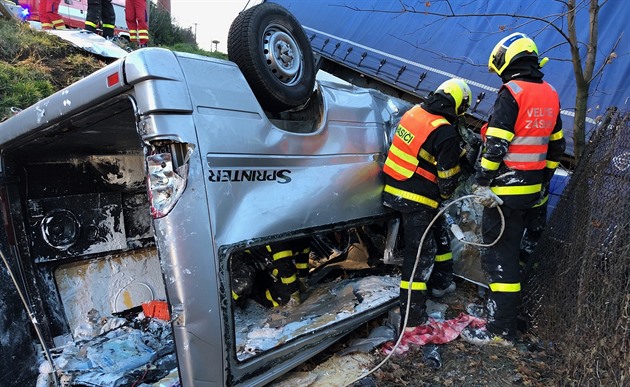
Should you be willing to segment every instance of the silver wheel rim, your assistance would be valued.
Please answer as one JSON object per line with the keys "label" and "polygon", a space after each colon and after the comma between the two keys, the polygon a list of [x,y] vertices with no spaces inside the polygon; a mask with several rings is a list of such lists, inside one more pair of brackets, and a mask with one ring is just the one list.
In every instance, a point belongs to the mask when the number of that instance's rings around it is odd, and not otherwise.
{"label": "silver wheel rim", "polygon": [[286,85],[294,85],[298,83],[300,79],[302,67],[302,54],[294,38],[283,28],[277,25],[269,25],[266,29],[263,35],[263,51],[267,65],[273,75],[281,82]]}

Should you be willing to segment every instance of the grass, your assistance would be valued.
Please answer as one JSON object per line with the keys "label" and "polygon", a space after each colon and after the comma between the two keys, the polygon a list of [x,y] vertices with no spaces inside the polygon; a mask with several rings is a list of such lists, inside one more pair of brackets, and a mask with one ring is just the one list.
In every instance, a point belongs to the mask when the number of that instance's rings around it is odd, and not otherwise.
{"label": "grass", "polygon": [[22,63],[19,67],[5,62],[0,62],[0,117],[5,117],[9,115],[12,107],[22,109],[35,103],[41,99],[51,95],[54,91],[54,87],[50,79],[48,72],[35,63]]}
{"label": "grass", "polygon": [[0,121],[11,115],[11,108],[23,109],[31,105],[55,92],[55,86],[48,67],[42,63],[41,58],[47,58],[52,54],[63,55],[63,46],[67,46],[56,37],[33,30],[26,24],[11,20],[0,19]]}
{"label": "grass", "polygon": [[85,53],[54,35],[31,29],[29,25],[15,20],[0,19],[0,121],[10,117],[12,108],[23,109],[103,67],[104,63],[92,55]]}
{"label": "grass", "polygon": [[[27,23],[0,18],[0,122],[12,115],[12,108],[23,109],[90,74],[107,64],[95,56],[77,48],[54,35],[31,29]],[[222,59],[227,59],[227,55],[220,52],[212,52],[201,49],[192,44],[179,43],[167,49]]]}
{"label": "grass", "polygon": [[31,29],[27,23],[23,23],[13,20],[0,19],[0,61],[15,63],[30,57],[45,57],[49,55],[56,55],[68,45],[55,36],[37,31]]}

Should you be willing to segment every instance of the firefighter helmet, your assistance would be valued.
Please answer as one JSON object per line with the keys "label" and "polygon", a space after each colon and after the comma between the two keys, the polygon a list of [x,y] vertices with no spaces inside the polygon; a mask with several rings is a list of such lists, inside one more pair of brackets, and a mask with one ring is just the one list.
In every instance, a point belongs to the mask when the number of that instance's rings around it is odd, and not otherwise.
{"label": "firefighter helmet", "polygon": [[501,76],[504,70],[513,62],[517,59],[524,57],[533,57],[538,59],[538,50],[535,42],[524,33],[516,32],[504,38],[496,44],[490,55],[488,62],[489,71],[494,72]]}
{"label": "firefighter helmet", "polygon": [[470,89],[466,82],[461,79],[452,78],[439,85],[434,94],[440,94],[452,98],[455,106],[455,111],[456,115],[463,115],[469,107],[472,99],[472,94]]}

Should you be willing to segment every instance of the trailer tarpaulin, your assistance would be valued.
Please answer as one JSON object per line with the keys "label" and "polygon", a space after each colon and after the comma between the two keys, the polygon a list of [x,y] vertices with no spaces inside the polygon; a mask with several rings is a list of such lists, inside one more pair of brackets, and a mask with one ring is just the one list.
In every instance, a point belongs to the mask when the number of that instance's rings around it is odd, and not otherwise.
{"label": "trailer tarpaulin", "polygon": [[[287,8],[301,23],[310,39],[315,52],[330,60],[407,92],[423,97],[449,77],[465,78],[471,86],[474,99],[485,93],[474,114],[486,120],[489,116],[501,81],[497,76],[488,72],[487,63],[491,50],[500,39],[515,31],[527,33],[536,41],[541,57],[548,56],[551,61],[544,67],[545,79],[555,87],[560,94],[568,155],[573,153],[573,119],[576,103],[576,85],[567,38],[566,9],[563,2],[483,1],[406,1],[351,0],[333,1],[272,0]],[[599,11],[597,58],[595,66],[596,74],[591,84],[588,103],[587,130],[591,130],[609,106],[626,107],[630,102],[630,89],[624,76],[630,73],[630,33],[627,22],[630,17],[630,4],[623,0],[609,0]],[[578,2],[577,31],[583,66],[588,38],[589,24],[588,3]]]}

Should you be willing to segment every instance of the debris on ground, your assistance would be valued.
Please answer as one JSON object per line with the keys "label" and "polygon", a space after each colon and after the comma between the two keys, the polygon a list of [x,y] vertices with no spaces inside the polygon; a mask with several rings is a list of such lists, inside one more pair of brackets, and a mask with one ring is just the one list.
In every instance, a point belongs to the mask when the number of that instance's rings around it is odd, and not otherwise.
{"label": "debris on ground", "polygon": [[[56,371],[62,385],[80,385],[109,387],[135,385],[143,381],[156,382],[168,376],[177,365],[175,355],[173,336],[169,321],[145,317],[143,313],[136,313],[136,317],[130,320],[113,316],[99,321],[93,321],[90,327],[86,323],[74,331],[76,341],[70,341],[52,351]],[[52,368],[48,361],[41,359],[39,368],[40,374],[37,381],[37,387],[50,385]]]}
{"label": "debris on ground", "polygon": [[[509,348],[496,345],[475,345],[467,342],[458,337],[444,344],[432,344],[422,345],[409,342],[407,350],[402,354],[394,354],[378,369],[353,386],[377,386],[381,387],[408,386],[485,386],[518,385],[544,387],[557,385],[553,378],[554,372],[550,365],[556,354],[553,344],[541,342],[533,335],[525,333]],[[384,316],[354,331],[345,339],[278,380],[272,387],[281,387],[295,385],[315,387],[341,386],[352,381],[348,376],[343,364],[353,361],[351,356],[362,355],[371,360],[369,364],[363,364],[356,369],[363,368],[365,373],[383,361],[387,355],[384,350],[390,343],[376,347],[367,353],[357,352],[346,354],[358,342],[369,342],[366,338],[379,327],[387,326],[392,320],[392,316]],[[447,305],[444,316],[447,320],[457,320],[458,316],[466,315],[478,323],[478,319],[467,315],[465,309],[468,304],[481,302],[477,285],[463,281],[458,281],[456,291],[439,300],[440,304]]]}

